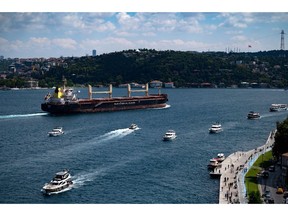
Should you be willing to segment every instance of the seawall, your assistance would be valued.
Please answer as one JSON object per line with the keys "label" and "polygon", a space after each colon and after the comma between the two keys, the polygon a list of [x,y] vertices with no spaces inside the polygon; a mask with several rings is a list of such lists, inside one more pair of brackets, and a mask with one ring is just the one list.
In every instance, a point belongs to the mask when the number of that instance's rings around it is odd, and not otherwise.
{"label": "seawall", "polygon": [[245,176],[248,171],[253,165],[256,160],[262,155],[268,151],[270,151],[274,142],[274,135],[276,131],[271,131],[266,142],[263,146],[245,152],[239,151],[231,154],[221,163],[221,167],[216,168],[219,173],[220,170],[221,175],[220,179],[219,196],[219,204],[230,204],[237,203],[243,204],[248,203],[247,201],[245,182]]}

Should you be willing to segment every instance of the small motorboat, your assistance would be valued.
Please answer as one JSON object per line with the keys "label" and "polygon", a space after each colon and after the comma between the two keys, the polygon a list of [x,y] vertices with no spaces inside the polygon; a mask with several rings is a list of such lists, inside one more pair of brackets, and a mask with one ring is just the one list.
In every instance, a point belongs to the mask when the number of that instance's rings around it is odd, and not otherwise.
{"label": "small motorboat", "polygon": [[56,127],[51,130],[53,131],[48,132],[48,135],[51,136],[58,136],[64,134],[63,128],[61,127]]}
{"label": "small motorboat", "polygon": [[222,127],[220,123],[217,122],[213,124],[212,125],[209,129],[209,133],[218,133],[223,131]]}
{"label": "small motorboat", "polygon": [[64,170],[56,173],[54,178],[48,183],[47,183],[43,186],[41,191],[45,194],[47,195],[56,194],[69,190],[73,184],[69,170],[65,169]]}
{"label": "small motorboat", "polygon": [[129,128],[129,129],[134,130],[138,127],[136,124],[132,123]]}
{"label": "small motorboat", "polygon": [[259,119],[260,118],[260,114],[258,112],[250,111],[247,116],[248,119]]}
{"label": "small motorboat", "polygon": [[176,136],[176,132],[173,130],[168,130],[163,137],[163,141],[169,141],[174,139],[178,136]]}

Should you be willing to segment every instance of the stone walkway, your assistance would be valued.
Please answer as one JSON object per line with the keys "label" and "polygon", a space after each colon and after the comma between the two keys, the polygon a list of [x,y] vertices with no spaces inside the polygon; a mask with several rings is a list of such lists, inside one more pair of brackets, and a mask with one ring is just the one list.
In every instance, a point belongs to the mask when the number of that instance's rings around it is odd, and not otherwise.
{"label": "stone walkway", "polygon": [[274,136],[275,132],[271,132],[266,142],[263,146],[257,148],[246,152],[239,151],[234,153],[230,155],[221,163],[220,167],[215,168],[214,173],[221,173],[220,181],[219,196],[219,204],[247,203],[246,194],[246,189],[244,181],[245,175],[250,168],[258,158],[262,154],[270,150],[274,142]]}

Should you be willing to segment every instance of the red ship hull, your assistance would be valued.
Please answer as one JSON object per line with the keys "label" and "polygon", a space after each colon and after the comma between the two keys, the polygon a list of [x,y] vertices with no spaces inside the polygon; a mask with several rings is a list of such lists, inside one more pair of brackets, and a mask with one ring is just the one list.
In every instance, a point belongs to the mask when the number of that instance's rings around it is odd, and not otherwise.
{"label": "red ship hull", "polygon": [[74,101],[70,101],[61,103],[45,102],[41,104],[41,109],[46,112],[53,114],[61,114],[84,113],[109,112],[115,111],[128,110],[144,109],[151,108],[161,108],[165,107],[168,100],[167,94],[161,94],[153,95],[154,94],[146,96],[122,97],[108,98],[86,99],[81,99]]}

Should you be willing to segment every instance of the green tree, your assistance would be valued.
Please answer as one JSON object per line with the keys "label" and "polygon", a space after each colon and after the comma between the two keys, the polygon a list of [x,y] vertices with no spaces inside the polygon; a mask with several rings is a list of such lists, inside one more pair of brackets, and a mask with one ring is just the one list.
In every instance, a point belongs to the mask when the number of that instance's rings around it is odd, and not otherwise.
{"label": "green tree", "polygon": [[262,202],[260,195],[260,192],[258,191],[253,191],[249,193],[249,197],[248,204],[261,204]]}
{"label": "green tree", "polygon": [[275,140],[274,145],[272,149],[273,156],[277,158],[278,161],[282,154],[288,152],[288,118],[287,118],[282,122],[278,122],[276,123],[277,127],[277,131],[275,135]]}

